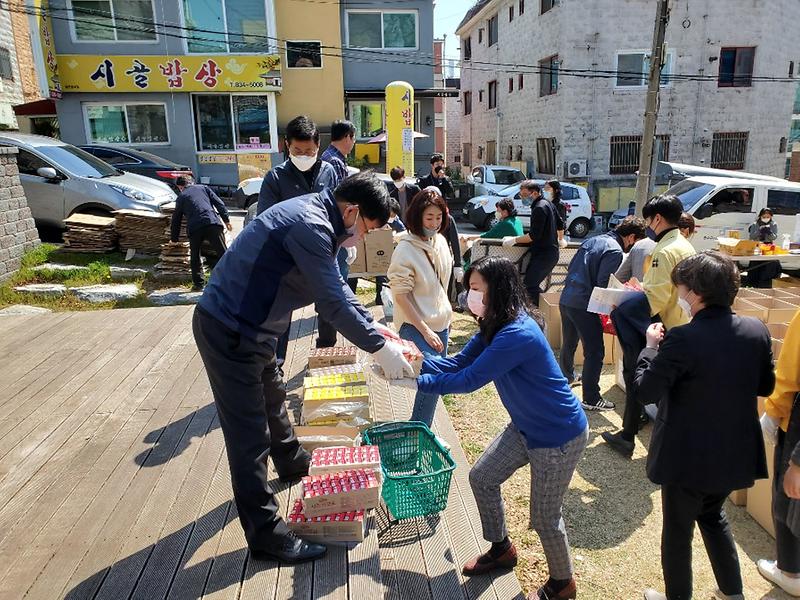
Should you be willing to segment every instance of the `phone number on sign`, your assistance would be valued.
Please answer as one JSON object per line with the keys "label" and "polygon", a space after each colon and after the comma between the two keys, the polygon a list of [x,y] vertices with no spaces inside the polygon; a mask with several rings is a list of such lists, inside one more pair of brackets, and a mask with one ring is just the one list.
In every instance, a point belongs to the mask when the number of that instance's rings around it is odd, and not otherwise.
{"label": "phone number on sign", "polygon": [[276,84],[271,83],[269,84],[263,81],[229,81],[229,87],[232,88],[243,89],[241,88],[256,89],[262,89],[266,87],[275,87]]}

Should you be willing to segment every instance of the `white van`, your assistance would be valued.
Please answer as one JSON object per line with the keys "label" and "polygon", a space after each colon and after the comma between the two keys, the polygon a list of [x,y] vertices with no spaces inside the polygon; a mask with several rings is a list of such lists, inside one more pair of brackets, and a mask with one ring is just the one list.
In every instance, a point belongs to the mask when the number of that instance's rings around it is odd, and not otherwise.
{"label": "white van", "polygon": [[698,250],[717,248],[717,238],[724,236],[731,230],[738,230],[741,238],[747,239],[749,226],[756,221],[758,213],[762,208],[769,207],[773,212],[774,219],[778,227],[778,244],[785,234],[789,234],[794,242],[795,217],[800,211],[800,184],[782,180],[758,180],[743,178],[704,176],[693,176],[674,185],[665,193],[675,195],[681,200],[685,211],[692,215],[696,221],[697,229],[691,241]]}

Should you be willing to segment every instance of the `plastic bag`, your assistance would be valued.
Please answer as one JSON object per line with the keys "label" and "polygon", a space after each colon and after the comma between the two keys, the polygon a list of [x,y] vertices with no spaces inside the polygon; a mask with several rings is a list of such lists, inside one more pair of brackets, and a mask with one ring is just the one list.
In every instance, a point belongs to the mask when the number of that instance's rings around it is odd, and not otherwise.
{"label": "plastic bag", "polygon": [[381,291],[381,298],[383,303],[383,307],[384,315],[388,318],[393,317],[393,298],[391,290],[388,286],[384,285]]}

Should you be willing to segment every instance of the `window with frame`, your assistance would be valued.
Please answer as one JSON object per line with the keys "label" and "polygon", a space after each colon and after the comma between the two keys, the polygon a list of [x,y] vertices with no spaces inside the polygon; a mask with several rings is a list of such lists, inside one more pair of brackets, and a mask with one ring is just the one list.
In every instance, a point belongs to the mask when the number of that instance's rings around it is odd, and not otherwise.
{"label": "window with frame", "polygon": [[541,173],[554,175],[556,163],[556,138],[537,138],[536,142],[537,154],[537,170]]}
{"label": "window with frame", "polygon": [[17,164],[20,174],[38,176],[37,170],[39,169],[53,166],[38,156],[24,149],[20,148],[17,155]]}
{"label": "window with frame", "polygon": [[291,69],[312,68],[322,68],[321,41],[286,41],[286,67]]}
{"label": "window with frame", "polygon": [[479,97],[479,103],[482,103],[483,101],[484,92],[481,88],[479,91],[478,99]]}
{"label": "window with frame", "polygon": [[515,159],[517,161],[522,161],[523,150],[523,146],[519,144],[516,148],[516,152]]}
{"label": "window with frame", "polygon": [[[379,134],[385,130],[385,102],[377,100],[363,100],[359,101],[351,101],[348,106],[348,110],[349,120],[354,124],[356,131],[356,139],[361,141],[366,140]],[[419,131],[420,116],[421,106],[420,102],[415,102],[413,127],[415,131]]]}
{"label": "window with frame", "polygon": [[556,3],[556,0],[541,0],[541,7],[540,14],[544,14],[552,9]]}
{"label": "window with frame", "polygon": [[266,96],[215,94],[213,95],[192,95],[196,133],[196,144],[198,151],[220,151],[272,150],[272,123],[268,99]]}
{"label": "window with frame", "polygon": [[483,42],[484,29],[483,28],[479,28],[478,31],[478,42],[479,44]]}
{"label": "window with frame", "polygon": [[347,11],[347,47],[355,48],[382,49],[386,48],[417,49],[417,31],[418,25],[417,10],[410,11]]}
{"label": "window with frame", "polygon": [[524,78],[523,74],[519,74],[518,77],[518,88],[519,90],[523,90],[524,88]]}
{"label": "window with frame", "polygon": [[718,83],[718,87],[750,87],[752,84],[752,80],[754,64],[755,47],[728,47],[721,49],[720,53]]}
{"label": "window with frame", "polygon": [[540,76],[540,97],[556,94],[558,90],[558,55],[554,55],[539,62]]}
{"label": "window with frame", "polygon": [[[615,81],[616,87],[635,87],[646,88],[648,84],[650,67],[650,59],[649,52],[641,51],[634,52],[620,52],[616,57],[616,67],[617,75]],[[673,67],[673,53],[667,51],[661,71],[661,88],[669,85]]]}
{"label": "window with frame", "polygon": [[470,61],[472,52],[471,45],[471,35],[463,39],[463,59],[466,61]]}
{"label": "window with frame", "polygon": [[462,158],[462,165],[466,167],[471,166],[471,153],[472,147],[471,143],[463,143]]}
{"label": "window with frame", "polygon": [[800,192],[783,190],[771,189],[768,191],[767,206],[772,210],[774,215],[788,215],[793,216],[800,213]]}
{"label": "window with frame", "polygon": [[514,21],[514,16],[515,8],[513,4],[508,7],[509,21],[510,22]]}
{"label": "window with frame", "polygon": [[470,115],[472,111],[472,92],[463,92],[463,115]]}
{"label": "window with frame", "polygon": [[514,150],[513,145],[509,145],[507,148],[506,159],[507,161],[511,161],[514,160]]}
{"label": "window with frame", "polygon": [[498,23],[499,19],[497,13],[491,18],[487,21],[488,33],[488,46],[490,47],[497,44],[499,31],[498,27]]}
{"label": "window with frame", "polygon": [[118,144],[164,144],[169,143],[165,104],[131,103],[132,104],[120,103],[96,104],[84,104],[84,113],[86,118],[88,135],[90,143]]}
{"label": "window with frame", "polygon": [[151,41],[156,40],[156,36],[154,24],[154,12],[152,0],[72,0],[71,5],[75,37],[77,41]]}
{"label": "window with frame", "polygon": [[722,132],[713,134],[712,147],[711,168],[734,170],[741,170],[745,168],[745,165],[749,132]]}
{"label": "window with frame", "polygon": [[525,0],[519,0],[519,6],[518,13],[520,16],[524,14],[525,6]]}
{"label": "window with frame", "polygon": [[142,163],[140,161],[120,152],[107,148],[94,148],[88,147],[86,150],[93,155],[101,159],[109,164],[117,166],[122,165],[134,165]]}
{"label": "window with frame", "polygon": [[9,50],[5,48],[0,48],[0,78],[11,81],[14,80],[12,63],[11,60],[11,55]]}
{"label": "window with frame", "polygon": [[493,81],[490,81],[488,85],[488,108],[493,109],[497,107],[497,80]]}
{"label": "window with frame", "polygon": [[[642,135],[632,135],[630,136],[612,136],[610,140],[610,153],[609,174],[633,174],[639,169],[639,164],[642,140]],[[656,135],[656,146],[658,154],[657,160],[661,161],[665,161],[669,160],[670,135]]]}
{"label": "window with frame", "polygon": [[268,37],[266,12],[264,0],[183,0],[184,16],[186,24],[187,47],[189,53],[264,53],[273,45]]}
{"label": "window with frame", "polygon": [[509,77],[508,80],[508,92],[511,93],[514,91],[514,81],[513,77]]}

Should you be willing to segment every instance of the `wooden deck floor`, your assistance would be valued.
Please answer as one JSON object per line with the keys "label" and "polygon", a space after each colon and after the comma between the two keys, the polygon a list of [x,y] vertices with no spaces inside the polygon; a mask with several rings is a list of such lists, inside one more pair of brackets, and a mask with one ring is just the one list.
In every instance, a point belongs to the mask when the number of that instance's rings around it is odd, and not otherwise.
{"label": "wooden deck floor", "polygon": [[[479,550],[480,526],[467,479],[468,467],[451,424],[440,404],[434,427],[452,446],[457,464],[447,510],[435,518],[388,525],[379,510],[367,541],[354,547],[332,546],[323,561],[294,567],[250,560],[232,501],[224,445],[205,373],[190,332],[191,307],[177,307],[6,317],[0,318],[0,600],[124,598],[337,599],[521,599],[519,584],[511,572],[496,578],[463,578],[459,566]],[[287,366],[291,406],[298,416],[299,395],[306,354],[315,336],[313,311],[307,310],[295,318]],[[384,386],[376,390],[375,409],[379,420],[404,419],[410,414],[410,396]],[[283,511],[290,504],[294,490],[275,481]]]}

